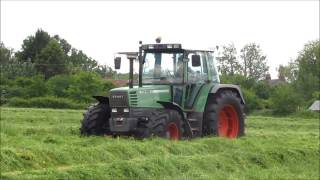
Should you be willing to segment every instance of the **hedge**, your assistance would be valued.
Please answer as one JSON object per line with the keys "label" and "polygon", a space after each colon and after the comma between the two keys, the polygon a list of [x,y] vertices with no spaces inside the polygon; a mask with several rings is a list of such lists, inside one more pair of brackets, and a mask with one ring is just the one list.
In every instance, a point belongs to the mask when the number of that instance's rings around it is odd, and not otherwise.
{"label": "hedge", "polygon": [[14,97],[15,98],[10,98],[7,103],[6,106],[17,107],[27,107],[44,108],[71,109],[82,109],[86,107],[86,104],[77,103],[69,99],[63,98],[54,97],[50,96],[46,96],[48,97],[43,97],[27,98],[29,99]]}

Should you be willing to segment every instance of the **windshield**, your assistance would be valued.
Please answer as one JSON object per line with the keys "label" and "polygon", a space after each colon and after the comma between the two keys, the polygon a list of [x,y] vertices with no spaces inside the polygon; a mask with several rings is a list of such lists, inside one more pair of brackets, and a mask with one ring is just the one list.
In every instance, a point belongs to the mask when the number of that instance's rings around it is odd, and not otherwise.
{"label": "windshield", "polygon": [[172,53],[162,52],[158,53],[152,52],[153,53],[147,52],[145,55],[145,62],[144,60],[142,79],[143,84],[153,84],[174,83],[182,83],[183,79],[183,53]]}

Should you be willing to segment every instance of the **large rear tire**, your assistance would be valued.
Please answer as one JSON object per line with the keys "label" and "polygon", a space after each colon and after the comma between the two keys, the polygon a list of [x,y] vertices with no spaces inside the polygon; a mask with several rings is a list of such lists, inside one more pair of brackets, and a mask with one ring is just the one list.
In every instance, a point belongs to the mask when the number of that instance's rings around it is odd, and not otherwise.
{"label": "large rear tire", "polygon": [[99,135],[110,134],[109,120],[110,116],[110,108],[108,104],[100,103],[94,105],[89,107],[87,111],[84,113],[84,117],[82,121],[80,131],[81,135]]}
{"label": "large rear tire", "polygon": [[244,121],[245,117],[244,112],[244,104],[241,103],[241,99],[235,92],[231,91],[223,91],[213,96],[209,97],[205,113],[204,132],[208,135],[212,135],[225,137],[230,138],[236,138],[244,135]]}

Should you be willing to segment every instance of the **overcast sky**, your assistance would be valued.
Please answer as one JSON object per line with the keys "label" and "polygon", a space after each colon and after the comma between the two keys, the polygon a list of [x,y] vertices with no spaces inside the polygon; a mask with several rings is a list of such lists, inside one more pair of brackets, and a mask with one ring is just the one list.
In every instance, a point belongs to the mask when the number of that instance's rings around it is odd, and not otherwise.
{"label": "overcast sky", "polygon": [[263,51],[267,56],[268,63],[273,78],[277,78],[276,67],[280,64],[286,64],[289,60],[297,57],[298,53],[308,41],[319,39],[319,1],[261,1],[257,2],[251,1],[162,1],[154,1],[150,2],[144,1],[54,1],[1,1],[1,40],[6,46],[19,50],[23,41],[28,35],[33,35],[38,28],[45,30],[51,35],[57,34],[68,41],[73,47],[83,50],[86,54],[103,64],[113,66],[114,51],[137,51],[138,41],[141,40],[145,43],[154,43],[156,36],[162,36],[163,42],[180,43],[186,48],[207,49],[233,42],[239,51],[247,43],[254,42],[260,44]]}

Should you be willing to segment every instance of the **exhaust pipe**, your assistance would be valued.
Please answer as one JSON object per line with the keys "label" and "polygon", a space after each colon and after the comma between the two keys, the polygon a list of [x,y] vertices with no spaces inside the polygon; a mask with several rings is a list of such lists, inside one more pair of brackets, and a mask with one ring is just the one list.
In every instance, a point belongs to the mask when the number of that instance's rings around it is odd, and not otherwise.
{"label": "exhaust pipe", "polygon": [[130,67],[129,74],[129,88],[133,88],[133,62],[135,58],[130,58],[129,61],[130,65],[128,66]]}
{"label": "exhaust pipe", "polygon": [[143,68],[142,70],[143,65],[142,52],[142,41],[139,41],[139,52],[138,56],[139,64],[139,76],[138,80],[139,84],[139,87],[142,87],[142,72]]}

